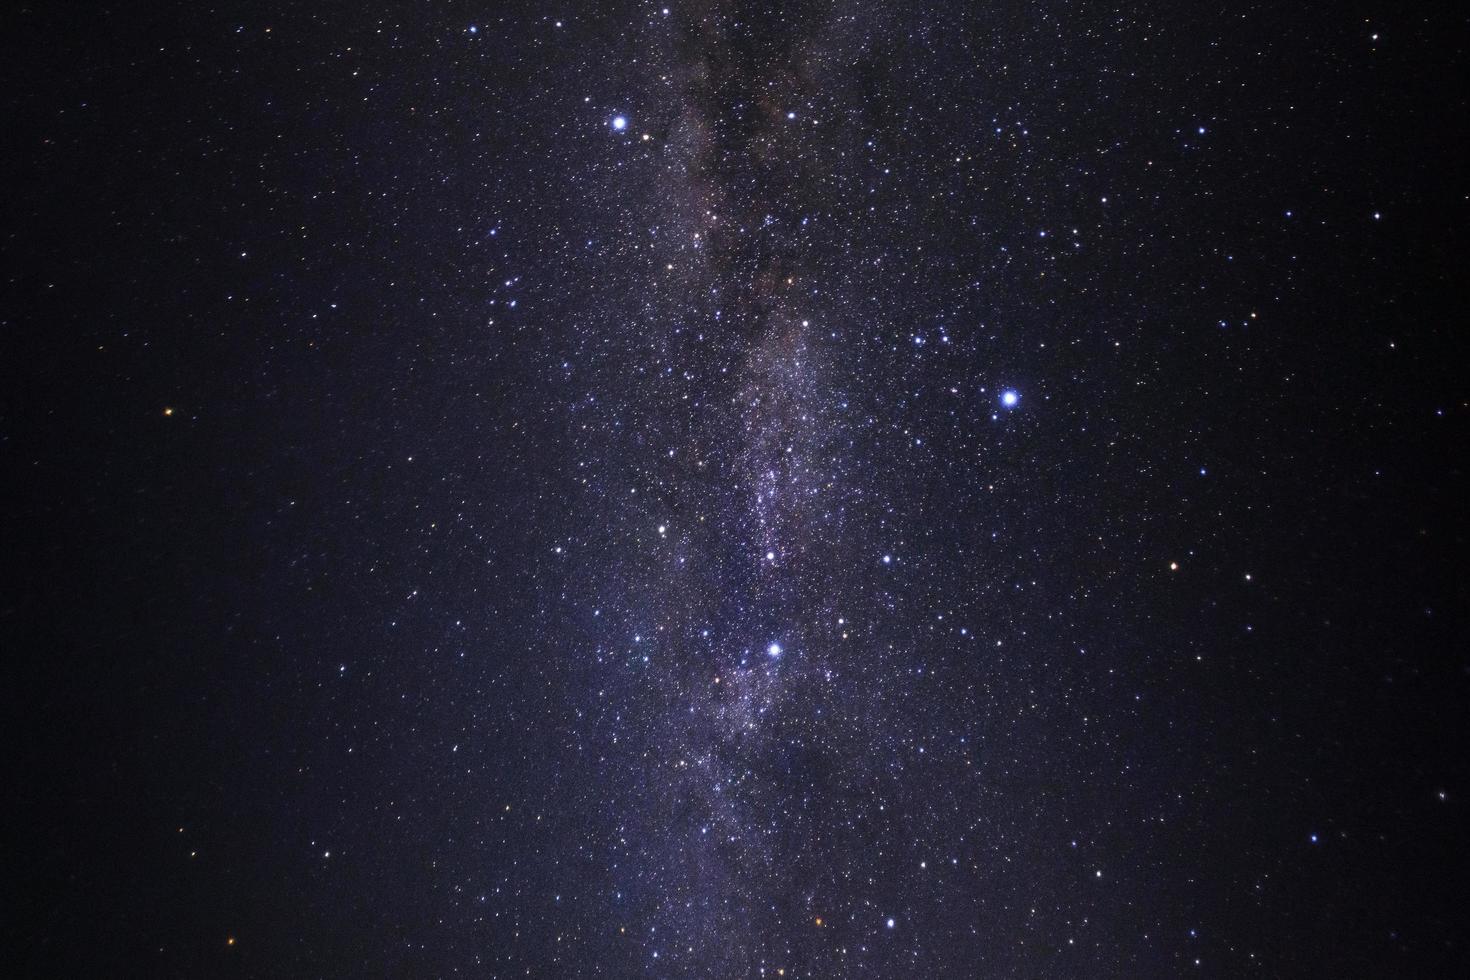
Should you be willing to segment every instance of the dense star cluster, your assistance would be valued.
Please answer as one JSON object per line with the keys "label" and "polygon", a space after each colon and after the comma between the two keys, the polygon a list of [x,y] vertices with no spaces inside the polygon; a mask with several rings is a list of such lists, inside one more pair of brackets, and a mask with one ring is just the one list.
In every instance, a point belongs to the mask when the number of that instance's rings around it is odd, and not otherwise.
{"label": "dense star cluster", "polygon": [[1450,151],[1463,132],[1464,17],[1377,6],[869,2],[329,3],[20,10],[5,33],[10,204],[5,236],[3,465],[22,502],[7,522],[3,646],[19,665],[24,975],[809,978],[1449,976],[1467,968],[1465,822],[1470,659],[1465,576],[1464,179]]}

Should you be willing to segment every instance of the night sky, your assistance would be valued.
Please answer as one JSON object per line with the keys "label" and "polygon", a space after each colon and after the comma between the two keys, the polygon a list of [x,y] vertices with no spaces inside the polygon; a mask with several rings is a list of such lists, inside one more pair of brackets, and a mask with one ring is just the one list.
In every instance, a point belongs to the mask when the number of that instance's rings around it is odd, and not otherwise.
{"label": "night sky", "polygon": [[12,739],[9,945],[24,976],[707,978],[1433,977],[1468,974],[1470,723],[1466,334],[1465,14],[1411,4],[960,2],[323,3],[33,5],[4,14],[0,451],[6,489],[0,629]]}

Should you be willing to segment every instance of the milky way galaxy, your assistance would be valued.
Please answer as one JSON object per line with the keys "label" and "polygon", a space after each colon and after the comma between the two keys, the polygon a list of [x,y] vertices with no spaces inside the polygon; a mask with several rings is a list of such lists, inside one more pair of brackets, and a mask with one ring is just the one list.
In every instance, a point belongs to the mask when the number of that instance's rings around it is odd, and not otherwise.
{"label": "milky way galaxy", "polygon": [[28,6],[12,19],[4,95],[10,129],[1,448],[16,497],[3,544],[23,583],[0,602],[3,648],[20,664],[21,976],[810,978],[1457,976],[1466,970],[1463,835],[1470,669],[1465,584],[1464,182],[1455,171],[1465,24],[1447,14],[1280,4],[808,2],[322,3],[139,4],[112,11]]}

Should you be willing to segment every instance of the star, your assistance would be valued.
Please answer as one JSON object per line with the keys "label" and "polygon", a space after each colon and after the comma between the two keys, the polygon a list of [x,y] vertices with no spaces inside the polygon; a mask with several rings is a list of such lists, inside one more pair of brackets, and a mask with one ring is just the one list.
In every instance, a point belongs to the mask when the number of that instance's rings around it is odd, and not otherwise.
{"label": "star", "polygon": [[1000,401],[1003,406],[1008,409],[1014,408],[1018,405],[1020,398],[1019,393],[1013,389],[1004,389],[1000,395]]}
{"label": "star", "polygon": [[624,131],[627,127],[628,121],[624,115],[617,115],[612,118],[611,124],[612,129],[619,132]]}

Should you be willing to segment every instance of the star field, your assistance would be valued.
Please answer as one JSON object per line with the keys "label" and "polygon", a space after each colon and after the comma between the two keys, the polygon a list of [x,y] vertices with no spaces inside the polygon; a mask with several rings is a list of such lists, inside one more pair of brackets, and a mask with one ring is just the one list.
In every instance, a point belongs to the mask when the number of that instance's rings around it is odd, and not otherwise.
{"label": "star field", "polygon": [[18,681],[22,975],[807,978],[1456,976],[1465,970],[1467,652],[1464,309],[1463,16],[1387,6],[994,4],[615,2],[592,4],[143,4],[144,10],[25,8],[10,18],[8,65],[4,461],[15,496],[3,542],[14,577],[0,619]]}

